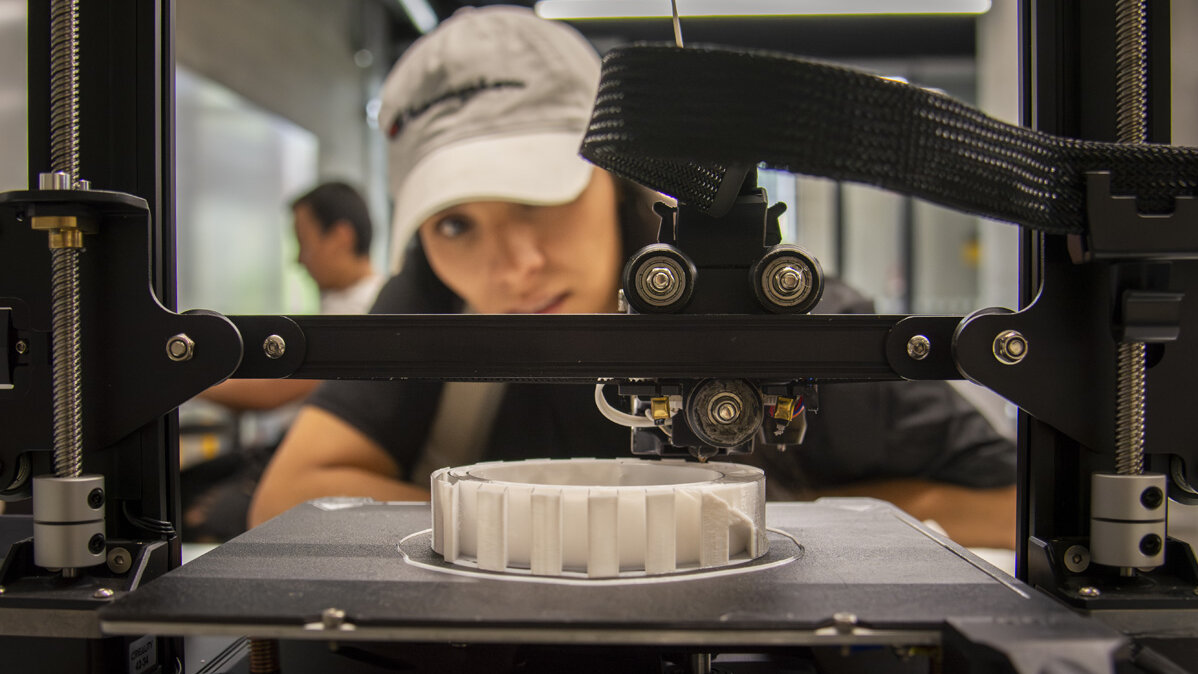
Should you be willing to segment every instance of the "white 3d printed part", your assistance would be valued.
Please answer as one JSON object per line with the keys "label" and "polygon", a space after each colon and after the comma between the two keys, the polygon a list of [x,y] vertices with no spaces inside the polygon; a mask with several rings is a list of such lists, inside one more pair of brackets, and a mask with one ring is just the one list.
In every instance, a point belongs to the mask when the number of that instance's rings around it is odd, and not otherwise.
{"label": "white 3d printed part", "polygon": [[755,559],[767,552],[764,473],[755,467],[726,463],[697,464],[679,460],[654,461],[627,458],[490,462],[438,470],[431,476],[433,549],[448,562],[488,570],[551,576],[603,577],[649,575],[730,565]]}

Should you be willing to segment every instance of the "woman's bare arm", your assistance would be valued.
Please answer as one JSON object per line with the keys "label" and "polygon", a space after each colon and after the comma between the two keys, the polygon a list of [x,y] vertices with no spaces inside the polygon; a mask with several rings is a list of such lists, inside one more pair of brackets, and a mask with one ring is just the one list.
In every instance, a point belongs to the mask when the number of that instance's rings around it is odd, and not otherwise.
{"label": "woman's bare arm", "polygon": [[285,379],[230,379],[212,387],[199,394],[200,398],[237,410],[270,410],[291,402],[302,400],[320,384],[321,380]]}
{"label": "woman's bare arm", "polygon": [[356,496],[387,500],[425,501],[429,499],[428,488],[401,482],[397,464],[378,444],[338,417],[320,408],[307,406],[302,409],[271,461],[256,490],[249,514],[249,526],[255,526],[300,503],[315,498],[333,496]]}
{"label": "woman's bare arm", "polygon": [[855,484],[818,491],[816,496],[866,496],[888,501],[920,520],[934,519],[958,544],[969,547],[1014,548],[1016,523],[1016,487],[1012,486],[984,489],[965,487],[916,479],[898,479]]}

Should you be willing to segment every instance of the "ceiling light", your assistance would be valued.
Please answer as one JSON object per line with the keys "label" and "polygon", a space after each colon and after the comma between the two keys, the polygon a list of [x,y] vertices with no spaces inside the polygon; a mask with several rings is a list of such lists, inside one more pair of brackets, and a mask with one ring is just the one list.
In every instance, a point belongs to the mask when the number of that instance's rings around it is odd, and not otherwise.
{"label": "ceiling light", "polygon": [[437,26],[439,19],[427,0],[397,0],[408,17],[411,22],[421,34],[427,33]]}
{"label": "ceiling light", "polygon": [[[677,0],[679,16],[687,17],[862,15],[953,14],[982,14],[990,9],[991,0],[736,0]],[[538,0],[535,5],[535,12],[544,19],[664,18],[672,16],[670,0]]]}

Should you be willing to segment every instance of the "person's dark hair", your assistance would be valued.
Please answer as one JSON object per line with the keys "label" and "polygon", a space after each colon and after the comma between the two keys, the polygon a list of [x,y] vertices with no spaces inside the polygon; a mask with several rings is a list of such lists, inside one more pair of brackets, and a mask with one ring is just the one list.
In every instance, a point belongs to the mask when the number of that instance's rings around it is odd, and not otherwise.
{"label": "person's dark hair", "polygon": [[324,233],[328,233],[339,220],[350,223],[355,235],[355,253],[360,256],[368,256],[372,240],[373,228],[367,205],[358,191],[348,184],[341,182],[327,182],[318,186],[294,200],[290,205],[293,210],[302,205],[310,208]]}
{"label": "person's dark hair", "polygon": [[[411,313],[461,313],[464,302],[438,278],[427,261],[419,236],[414,235],[406,246],[400,275],[385,287],[380,296],[398,293],[403,299],[389,305],[411,307]],[[661,218],[653,211],[653,204],[662,198],[659,194],[630,181],[613,176],[616,185],[617,211],[621,232],[624,261],[644,246],[657,242]]]}

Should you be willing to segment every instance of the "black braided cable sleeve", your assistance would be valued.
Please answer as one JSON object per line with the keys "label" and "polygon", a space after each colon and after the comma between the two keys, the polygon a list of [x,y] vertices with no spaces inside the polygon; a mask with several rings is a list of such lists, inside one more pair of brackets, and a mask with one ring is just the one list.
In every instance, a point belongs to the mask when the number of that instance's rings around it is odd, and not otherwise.
{"label": "black braided cable sleeve", "polygon": [[606,55],[595,108],[580,152],[598,166],[705,210],[711,209],[728,167],[762,165],[790,172],[869,184],[967,212],[1055,233],[1085,232],[1085,172],[1103,170],[1112,172],[1112,193],[1134,195],[1143,213],[1167,213],[1173,210],[1173,197],[1198,194],[1198,150],[1164,145],[1129,145],[1068,139],[1002,122],[943,94],[838,66],[775,53],[651,45],[616,48]]}

